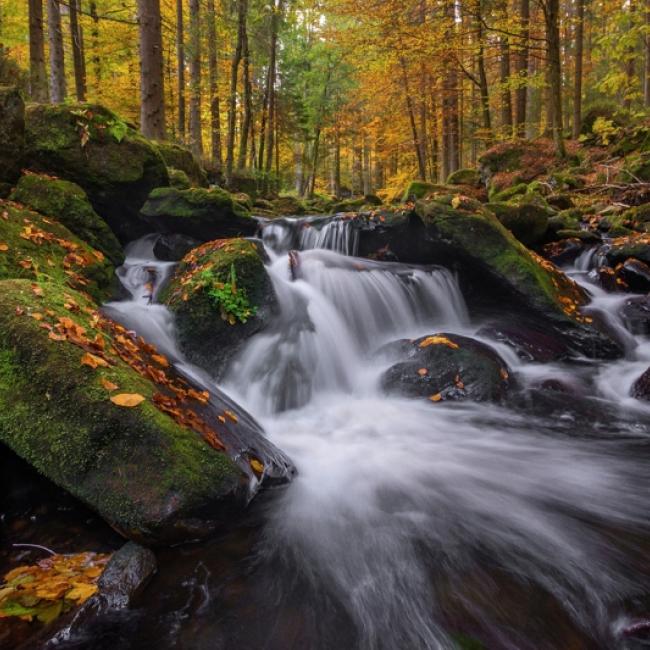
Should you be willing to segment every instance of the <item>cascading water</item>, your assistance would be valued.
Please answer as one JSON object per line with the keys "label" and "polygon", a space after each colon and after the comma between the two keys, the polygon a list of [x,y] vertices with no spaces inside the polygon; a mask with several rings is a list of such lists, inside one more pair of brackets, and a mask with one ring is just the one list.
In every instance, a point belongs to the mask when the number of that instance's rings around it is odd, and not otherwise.
{"label": "cascading water", "polygon": [[[320,247],[338,250],[305,250],[289,258],[285,252],[300,245],[296,223],[269,223],[263,231],[271,261],[268,267],[281,309],[274,325],[253,337],[231,366],[224,387],[262,422],[270,439],[291,456],[300,473],[291,486],[263,508],[264,527],[248,536],[242,552],[231,536],[193,551],[168,553],[156,589],[174,591],[155,606],[157,624],[136,626],[126,647],[314,649],[533,648],[614,647],[632,615],[646,613],[635,598],[647,592],[649,569],[641,539],[648,539],[647,495],[650,482],[646,424],[627,431],[598,431],[568,413],[560,424],[542,412],[523,413],[493,405],[460,403],[426,403],[382,395],[377,380],[390,361],[374,352],[389,340],[447,331],[473,335],[480,324],[471,322],[453,275],[446,270],[375,262],[349,257],[350,227],[340,220],[336,237],[318,239]],[[502,344],[493,343],[524,384],[539,375],[542,364],[526,364]],[[601,366],[597,380],[583,379],[599,399],[621,400],[606,390],[606,373],[629,360]],[[544,366],[544,372],[571,375],[576,367],[557,363]],[[173,338],[172,322],[155,326]],[[461,645],[477,637],[484,645]],[[637,350],[649,345],[637,337]],[[129,283],[129,258],[123,276]],[[635,362],[649,364],[644,353]],[[304,248],[317,248],[312,238]]]}

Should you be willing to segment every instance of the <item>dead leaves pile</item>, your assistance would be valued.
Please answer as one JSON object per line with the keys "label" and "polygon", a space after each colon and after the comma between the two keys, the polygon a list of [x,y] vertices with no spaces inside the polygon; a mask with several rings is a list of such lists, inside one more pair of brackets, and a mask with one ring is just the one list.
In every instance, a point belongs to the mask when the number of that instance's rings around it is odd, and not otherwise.
{"label": "dead leaves pile", "polygon": [[[155,347],[122,326],[108,319],[92,308],[82,307],[66,293],[64,306],[72,316],[59,316],[52,310],[26,312],[21,306],[16,309],[16,316],[27,315],[40,323],[39,327],[48,331],[48,338],[55,343],[68,342],[85,351],[80,360],[80,365],[95,371],[109,370],[118,365],[118,359],[124,362],[140,375],[154,383],[158,390],[151,397],[151,403],[181,426],[199,433],[209,445],[218,450],[226,449],[217,431],[198,414],[196,408],[209,404],[209,392],[197,390],[172,372],[167,358],[159,353]],[[110,394],[108,398],[114,405],[123,408],[136,408],[148,399],[139,393],[118,392],[120,386],[103,375],[99,380],[104,389]],[[226,410],[217,418],[223,425],[228,420],[237,423],[236,414]],[[89,319],[89,329],[75,320],[72,315],[84,313]],[[37,284],[32,284],[32,292],[39,298],[43,297],[42,288]]]}
{"label": "dead leaves pile", "polygon": [[74,555],[53,555],[33,565],[17,567],[6,574],[0,587],[0,618],[17,617],[27,621],[38,620],[44,623],[49,623],[74,606],[81,605],[98,591],[97,583],[111,555],[86,552]]}

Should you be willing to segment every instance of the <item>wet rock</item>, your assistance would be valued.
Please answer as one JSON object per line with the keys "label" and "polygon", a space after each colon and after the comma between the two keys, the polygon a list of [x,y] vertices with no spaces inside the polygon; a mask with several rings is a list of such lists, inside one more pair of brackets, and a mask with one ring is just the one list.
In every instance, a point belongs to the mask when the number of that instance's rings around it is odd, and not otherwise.
{"label": "wet rock", "polygon": [[11,86],[0,86],[0,181],[12,183],[17,179],[20,174],[23,158],[25,142],[25,104],[18,89]]}
{"label": "wet rock", "polygon": [[115,266],[119,266],[125,260],[122,247],[110,228],[93,209],[84,190],[78,185],[72,182],[35,174],[26,174],[20,178],[16,187],[11,196],[11,200],[19,202],[42,214],[56,219],[93,248],[100,251],[109,258]]}
{"label": "wet rock", "polygon": [[632,292],[646,293],[650,291],[650,266],[641,261],[631,258],[629,258],[615,269],[617,276],[621,278]]}
{"label": "wet rock", "polygon": [[571,350],[564,339],[553,332],[521,319],[517,323],[497,321],[484,326],[478,331],[478,335],[507,345],[513,348],[519,357],[524,360],[545,363],[570,358]]}
{"label": "wet rock", "polygon": [[401,346],[406,356],[404,360],[392,366],[382,375],[381,386],[386,392],[413,397],[426,397],[435,402],[445,400],[499,401],[504,398],[512,382],[506,363],[490,347],[467,337],[443,333],[411,341],[401,341],[395,345]]}
{"label": "wet rock", "polygon": [[168,168],[172,168],[184,172],[193,187],[207,187],[208,183],[207,179],[207,175],[200,163],[190,150],[180,145],[166,142],[154,142],[153,145],[163,159]]}
{"label": "wet rock", "polygon": [[629,258],[634,258],[650,265],[650,233],[641,233],[629,236],[617,238],[611,241],[610,247],[605,254],[608,262],[612,267],[624,262]]}
{"label": "wet rock", "polygon": [[648,368],[641,376],[636,379],[631,389],[631,394],[634,398],[645,401],[650,401],[650,368]]}
{"label": "wet rock", "polygon": [[627,290],[627,286],[625,283],[612,268],[604,266],[596,269],[595,274],[601,287],[605,290],[610,292],[625,291]]}
{"label": "wet rock", "polygon": [[179,261],[191,250],[199,246],[201,242],[191,237],[180,234],[162,234],[156,241],[154,245],[154,253],[157,259],[164,261]]}
{"label": "wet rock", "polygon": [[635,335],[650,335],[650,298],[644,296],[631,298],[625,301],[620,313],[628,330]]}
{"label": "wet rock", "polygon": [[561,266],[567,265],[571,263],[585,250],[586,246],[584,242],[577,238],[568,238],[546,244],[542,249],[544,257],[556,265]]}
{"label": "wet rock", "polygon": [[141,211],[142,218],[149,230],[156,232],[181,234],[203,242],[225,237],[250,236],[256,232],[257,224],[246,208],[234,200],[233,196],[224,190],[217,188],[210,189],[194,188],[186,190],[179,190],[175,188],[156,188],[149,196]]}
{"label": "wet rock", "polygon": [[266,327],[277,308],[277,301],[262,258],[261,248],[257,242],[240,239],[212,241],[190,251],[181,262],[174,276],[160,298],[175,313],[180,345],[185,355],[194,363],[215,376],[219,376],[225,368],[228,362],[251,336]]}
{"label": "wet rock", "polygon": [[[250,415],[216,389],[203,396],[195,380],[170,366],[165,357],[155,357],[147,344],[99,317],[92,302],[85,295],[54,283],[34,283],[29,280],[8,280],[0,283],[0,440],[47,477],[89,506],[126,538],[149,543],[166,544],[205,537],[244,508],[262,485],[289,480],[294,470],[286,457],[266,439],[261,428]],[[138,404],[128,408],[110,400],[117,395],[136,395]],[[187,395],[183,402],[169,401],[183,385]],[[61,332],[71,332],[62,339],[51,339],[50,332],[61,337]],[[88,349],[94,350],[94,357],[84,359]]]}
{"label": "wet rock", "polygon": [[147,230],[139,218],[138,212],[154,188],[168,185],[169,179],[165,163],[151,142],[109,110],[99,105],[48,105],[41,104],[27,106],[25,122],[25,165],[31,169],[52,174],[78,184],[85,190],[94,208],[123,243],[145,234]]}

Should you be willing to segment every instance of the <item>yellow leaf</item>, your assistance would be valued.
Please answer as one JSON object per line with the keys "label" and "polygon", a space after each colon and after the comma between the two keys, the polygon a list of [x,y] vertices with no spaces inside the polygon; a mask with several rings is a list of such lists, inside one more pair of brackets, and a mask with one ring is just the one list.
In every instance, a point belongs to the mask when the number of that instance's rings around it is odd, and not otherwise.
{"label": "yellow leaf", "polygon": [[85,365],[94,369],[98,367],[107,367],[109,366],[108,362],[104,359],[93,354],[89,353],[85,353],[81,359],[81,365]]}
{"label": "yellow leaf", "polygon": [[254,459],[250,459],[250,465],[253,470],[256,474],[262,474],[264,469],[264,465],[258,460],[253,458]]}
{"label": "yellow leaf", "polygon": [[5,252],[9,250],[9,246],[5,243],[0,243],[0,252]]}
{"label": "yellow leaf", "polygon": [[419,347],[423,348],[432,345],[445,345],[453,349],[458,349],[459,345],[455,343],[446,337],[442,336],[429,336],[420,342]]}
{"label": "yellow leaf", "polygon": [[436,393],[436,394],[430,396],[429,399],[434,402],[437,402],[442,400],[442,397],[440,393]]}
{"label": "yellow leaf", "polygon": [[157,354],[153,354],[151,358],[155,362],[163,367],[167,368],[170,365],[168,360],[162,355]]}
{"label": "yellow leaf", "polygon": [[119,387],[118,385],[105,378],[101,378],[100,381],[103,387],[110,392],[111,391],[118,389]]}
{"label": "yellow leaf", "polygon": [[127,408],[135,407],[142,403],[145,399],[145,397],[139,394],[134,394],[122,393],[110,397],[110,401],[117,405],[121,407],[129,407]]}
{"label": "yellow leaf", "polygon": [[79,583],[74,583],[74,587],[66,593],[65,598],[67,600],[75,600],[80,604],[86,601],[98,591],[98,587],[95,584]]}

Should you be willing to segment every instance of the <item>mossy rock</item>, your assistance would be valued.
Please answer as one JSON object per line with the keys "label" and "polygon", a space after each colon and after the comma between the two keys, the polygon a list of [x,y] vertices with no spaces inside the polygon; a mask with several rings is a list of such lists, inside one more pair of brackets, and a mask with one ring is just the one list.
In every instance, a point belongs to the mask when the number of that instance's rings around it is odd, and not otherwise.
{"label": "mossy rock", "polygon": [[64,226],[53,219],[28,209],[23,205],[3,199],[0,203],[0,279],[22,278],[37,281],[45,280],[55,282],[61,286],[84,291],[99,301],[109,297],[114,283],[114,268],[102,252],[93,249]]}
{"label": "mossy rock", "polygon": [[449,194],[453,192],[453,189],[450,193],[450,188],[444,185],[435,184],[419,180],[414,180],[409,183],[402,195],[402,202],[406,202],[418,200],[436,194]]}
{"label": "mossy rock", "polygon": [[19,90],[12,86],[0,86],[0,181],[13,183],[19,176],[23,159],[25,140],[25,105]]}
{"label": "mossy rock", "polygon": [[487,345],[467,337],[444,333],[439,333],[413,340],[406,339],[387,345],[383,350],[384,354],[396,353],[400,360],[383,373],[380,384],[386,392],[411,397],[425,397],[434,403],[451,400],[503,401],[512,383],[507,364]]}
{"label": "mossy rock", "polygon": [[357,212],[362,211],[363,206],[365,206],[366,202],[364,197],[357,197],[355,198],[351,198],[335,203],[331,206],[332,213],[338,213]]}
{"label": "mossy rock", "polygon": [[94,208],[107,223],[122,242],[129,241],[147,232],[137,214],[153,188],[169,185],[169,179],[165,162],[151,142],[109,110],[99,105],[39,105],[27,106],[25,121],[25,163],[28,168],[75,182],[85,190]]}
{"label": "mossy rock", "polygon": [[[198,431],[182,425],[155,405],[154,395],[164,390],[149,377],[172,373],[159,357],[155,361],[149,347],[135,339],[119,345],[134,345],[138,356],[152,365],[152,374],[140,373],[113,351],[119,337],[129,337],[124,328],[113,330],[84,296],[53,283],[38,283],[43,297],[36,296],[30,281],[14,280],[0,282],[0,440],[55,483],[83,501],[126,537],[149,543],[170,543],[203,537],[246,505],[259,482],[250,466],[249,448],[241,454],[241,442],[250,434],[250,416],[235,409],[217,432],[227,446],[239,439],[232,455],[211,445]],[[61,322],[82,332],[83,341],[103,341],[104,352],[95,351],[107,364],[94,367],[81,363],[87,352],[70,335],[59,339]],[[191,405],[178,407],[191,409],[206,421],[216,395],[210,395],[207,406],[188,397]],[[120,407],[109,399],[121,394],[138,395],[145,399],[133,408]],[[257,431],[263,450],[254,456],[266,465],[268,444]],[[32,316],[38,312],[44,315],[39,321]]]}
{"label": "mossy rock", "polygon": [[578,239],[587,244],[599,244],[602,240],[600,236],[596,233],[588,230],[568,229],[562,229],[557,232],[557,237],[561,239]]}
{"label": "mossy rock", "polygon": [[[415,205],[415,216],[421,220],[424,231],[417,235],[417,225],[412,225],[413,237],[412,242],[434,261],[451,260],[469,270],[475,282],[488,282],[497,287],[516,304],[554,327],[566,337],[573,349],[589,356],[612,357],[620,354],[620,348],[607,334],[594,327],[589,316],[581,311],[590,301],[585,291],[552,264],[527,249],[502,225],[491,211],[485,208],[465,210],[433,202],[420,201]],[[484,293],[486,289],[477,289]]]}
{"label": "mossy rock", "polygon": [[232,195],[233,200],[243,206],[246,210],[251,211],[253,207],[253,200],[248,194],[241,192]]}
{"label": "mossy rock", "polygon": [[277,215],[284,216],[302,215],[306,213],[306,207],[304,202],[300,199],[291,195],[282,195],[272,200],[273,209]]}
{"label": "mossy rock", "polygon": [[180,263],[176,273],[160,298],[175,312],[180,345],[185,355],[193,362],[218,377],[246,340],[266,326],[277,307],[275,295],[257,244],[246,239],[229,239],[209,242],[189,252]]}
{"label": "mossy rock", "polygon": [[533,202],[524,202],[520,204],[498,203],[486,203],[486,208],[495,214],[497,218],[519,241],[528,246],[534,245],[542,242],[545,238],[548,227],[549,215],[547,210]]}
{"label": "mossy rock", "polygon": [[634,235],[617,238],[612,240],[609,249],[606,253],[606,257],[609,264],[614,267],[630,258],[635,258],[647,264],[650,264],[650,233],[640,233]]}
{"label": "mossy rock", "polygon": [[460,185],[479,186],[481,183],[481,178],[478,170],[471,168],[463,168],[451,173],[446,180],[447,185]]}
{"label": "mossy rock", "polygon": [[199,162],[189,149],[177,144],[166,142],[154,142],[152,143],[163,159],[168,168],[171,168],[185,172],[192,186],[201,187],[207,187],[208,183],[207,174]]}
{"label": "mossy rock", "polygon": [[21,177],[11,196],[11,200],[19,202],[42,214],[56,219],[93,248],[102,252],[117,266],[125,260],[121,245],[109,227],[93,209],[84,190],[75,183],[38,174],[26,174]]}
{"label": "mossy rock", "polygon": [[177,169],[173,168],[168,168],[170,186],[177,189],[181,190],[190,189],[192,185],[189,178],[186,173],[182,170]]}
{"label": "mossy rock", "polygon": [[159,188],[152,191],[141,211],[141,216],[148,229],[163,233],[176,233],[186,235],[201,241],[208,241],[216,238],[253,235],[257,229],[257,224],[245,207],[236,201],[231,194],[220,188],[205,189],[195,188],[184,190],[173,188]]}
{"label": "mossy rock", "polygon": [[529,187],[527,183],[520,183],[501,191],[497,191],[493,188],[490,189],[489,194],[490,202],[501,203],[509,200],[516,196],[525,195],[528,191]]}
{"label": "mossy rock", "polygon": [[556,233],[560,230],[579,230],[582,216],[582,211],[571,207],[570,209],[564,210],[555,215],[551,216],[548,220],[548,227],[552,232]]}

